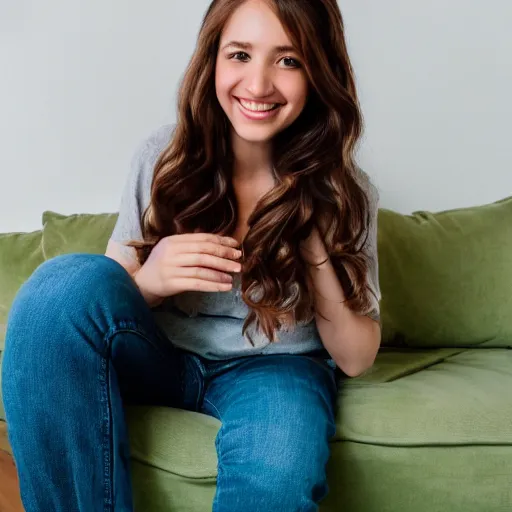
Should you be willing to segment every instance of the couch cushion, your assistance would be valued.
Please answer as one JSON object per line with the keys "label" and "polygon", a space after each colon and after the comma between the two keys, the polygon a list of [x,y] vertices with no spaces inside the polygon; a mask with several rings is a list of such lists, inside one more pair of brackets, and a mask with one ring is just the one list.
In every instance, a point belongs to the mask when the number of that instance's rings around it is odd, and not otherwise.
{"label": "couch cushion", "polygon": [[[345,442],[331,444],[331,457],[326,469],[331,491],[320,508],[320,512],[474,512],[509,512],[512,508],[512,471],[510,463],[512,456],[512,446],[491,445],[427,446],[389,446]],[[146,510],[150,512],[159,512],[159,508]]]}
{"label": "couch cushion", "polygon": [[82,214],[64,215],[46,210],[43,214],[43,241],[42,246],[45,259],[50,259],[60,254],[75,253],[81,253],[104,254],[109,238],[114,228],[117,218],[117,213],[93,214]]}
{"label": "couch cushion", "polygon": [[[434,510],[433,504],[445,503],[448,510],[458,510],[457,503],[467,503],[465,510],[479,512],[484,501],[489,505],[488,510],[499,510],[498,505],[504,501],[512,471],[505,463],[512,454],[512,396],[509,391],[512,384],[512,351],[505,349],[458,349],[410,350],[382,349],[373,368],[361,377],[342,382],[338,404],[337,431],[331,442],[332,454],[328,470],[330,494],[321,510],[337,511],[341,503],[350,503],[348,510],[360,512],[379,511],[401,512]],[[127,407],[133,470],[135,503],[149,512],[161,512],[174,509],[196,511],[210,510],[217,476],[215,440],[221,422],[206,415],[171,408]],[[431,496],[435,491],[428,481],[431,476],[439,487],[440,498]]]}
{"label": "couch cushion", "polygon": [[197,511],[210,510],[215,490],[217,470],[217,457],[215,447],[215,438],[221,424],[217,419],[203,414],[173,408],[157,407],[129,406],[126,413],[130,438],[131,463],[135,510],[162,512],[170,510],[180,510]]}
{"label": "couch cushion", "polygon": [[327,469],[332,492],[324,504],[327,510],[339,510],[339,502],[351,512],[425,512],[434,510],[471,512],[512,510],[512,467],[510,463],[512,455],[512,351],[505,349],[442,349],[431,351],[401,351],[381,353],[373,370],[362,378],[347,381],[340,395],[336,438],[339,442],[332,443],[331,458]]}
{"label": "couch cushion", "polygon": [[3,350],[5,338],[7,317],[13,300],[19,288],[28,278],[32,273],[44,260],[41,246],[42,236],[42,230],[29,233],[12,233],[0,234],[0,350]]}
{"label": "couch cushion", "polygon": [[433,213],[420,211],[406,216],[382,208],[379,213],[378,247],[382,296],[381,311],[384,345],[426,347],[454,346],[459,347],[483,346],[488,347],[511,347],[512,341],[512,197],[492,204]]}
{"label": "couch cushion", "polygon": [[347,380],[341,391],[340,406],[336,437],[340,440],[391,446],[421,446],[512,445],[512,351],[505,349],[443,349],[428,351],[382,350],[374,367],[362,378]]}

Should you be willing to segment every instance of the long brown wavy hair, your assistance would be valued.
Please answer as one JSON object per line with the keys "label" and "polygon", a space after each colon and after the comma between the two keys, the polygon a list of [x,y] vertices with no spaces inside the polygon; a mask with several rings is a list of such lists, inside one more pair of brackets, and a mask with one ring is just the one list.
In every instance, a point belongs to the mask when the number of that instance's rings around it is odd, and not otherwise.
{"label": "long brown wavy hair", "polygon": [[[243,251],[241,281],[242,298],[250,310],[243,326],[243,334],[253,321],[272,342],[276,340],[275,331],[314,319],[314,305],[307,265],[300,254],[300,242],[307,238],[315,224],[324,240],[329,256],[343,287],[348,307],[363,314],[371,309],[367,278],[368,262],[363,250],[370,221],[369,200],[353,155],[362,131],[362,118],[357,97],[353,70],[347,51],[342,17],[336,0],[267,0],[299,52],[309,83],[308,100],[300,116],[273,139],[273,162],[277,185],[261,198],[248,220],[249,231],[242,244]],[[231,236],[237,225],[237,205],[231,179],[233,161],[229,120],[218,102],[215,89],[215,66],[222,30],[231,15],[245,0],[214,0],[208,9],[202,23],[195,52],[180,84],[177,122],[170,142],[156,162],[149,205],[142,217],[143,242],[133,242],[140,265],[145,262],[154,246],[163,238],[175,234],[206,232]]]}

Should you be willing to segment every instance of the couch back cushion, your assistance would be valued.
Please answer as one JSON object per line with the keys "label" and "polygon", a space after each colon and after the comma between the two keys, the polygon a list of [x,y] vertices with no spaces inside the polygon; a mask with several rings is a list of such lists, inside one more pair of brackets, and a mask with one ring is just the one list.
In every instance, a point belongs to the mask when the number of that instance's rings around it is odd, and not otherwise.
{"label": "couch back cushion", "polygon": [[90,214],[80,214],[64,215],[51,211],[45,211],[42,218],[43,226],[43,240],[42,247],[45,259],[50,259],[58,255],[72,253],[80,253],[103,254],[118,217],[118,213]]}
{"label": "couch back cushion", "polygon": [[422,347],[470,347],[512,347],[512,197],[492,204],[433,213],[417,212],[410,215],[403,215],[384,209],[379,212],[379,226],[378,241],[382,303],[383,341],[384,345]]}
{"label": "couch back cushion", "polygon": [[28,278],[32,273],[44,260],[41,244],[42,242],[42,230],[28,233],[12,233],[0,234],[0,351],[4,349],[7,318],[13,300],[19,288]]}

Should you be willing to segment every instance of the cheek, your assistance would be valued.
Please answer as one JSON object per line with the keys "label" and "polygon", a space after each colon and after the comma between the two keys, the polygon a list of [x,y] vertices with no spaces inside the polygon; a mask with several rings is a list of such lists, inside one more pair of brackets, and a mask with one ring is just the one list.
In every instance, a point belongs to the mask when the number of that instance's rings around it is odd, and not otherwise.
{"label": "cheek", "polygon": [[299,108],[301,108],[305,104],[307,97],[308,92],[308,88],[307,81],[303,79],[295,79],[288,82],[287,84],[283,84],[284,88],[282,90],[288,102]]}
{"label": "cheek", "polygon": [[228,99],[230,92],[236,83],[236,76],[229,68],[225,68],[219,65],[216,70],[215,82],[217,95],[219,98],[224,100]]}

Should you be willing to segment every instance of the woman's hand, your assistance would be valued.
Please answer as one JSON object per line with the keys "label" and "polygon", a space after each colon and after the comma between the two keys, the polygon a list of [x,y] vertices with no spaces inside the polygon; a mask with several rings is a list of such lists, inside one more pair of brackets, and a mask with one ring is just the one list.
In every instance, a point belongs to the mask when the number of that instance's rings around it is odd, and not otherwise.
{"label": "woman's hand", "polygon": [[241,264],[237,261],[241,256],[241,251],[235,249],[239,244],[235,239],[207,233],[192,233],[194,234],[173,235],[162,239],[156,244],[147,260],[134,276],[135,282],[148,303],[152,306],[159,304],[167,297],[187,291],[199,291],[210,292],[229,291],[232,287],[232,272],[240,272]]}

